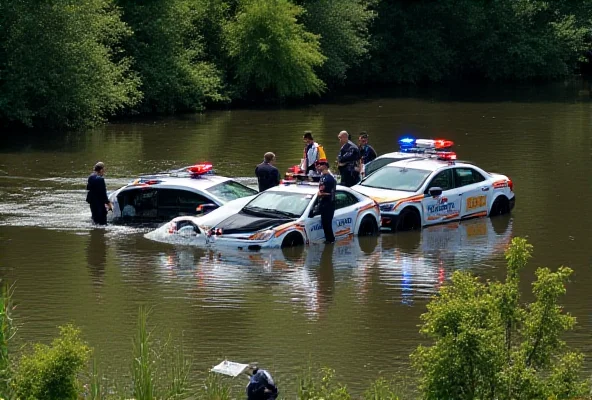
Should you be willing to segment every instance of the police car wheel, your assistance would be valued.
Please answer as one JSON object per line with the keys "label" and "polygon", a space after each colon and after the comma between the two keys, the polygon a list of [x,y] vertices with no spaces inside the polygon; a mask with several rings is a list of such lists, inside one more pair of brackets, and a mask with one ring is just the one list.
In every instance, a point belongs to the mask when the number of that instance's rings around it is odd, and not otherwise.
{"label": "police car wheel", "polygon": [[416,209],[411,209],[408,207],[403,210],[399,215],[396,226],[395,231],[408,231],[417,230],[421,228],[421,219],[419,213]]}
{"label": "police car wheel", "polygon": [[502,215],[510,212],[509,200],[504,196],[500,196],[495,200],[493,204],[489,215],[492,216]]}
{"label": "police car wheel", "polygon": [[298,234],[300,233],[293,232],[289,234],[288,234],[282,243],[281,248],[292,247],[294,247],[304,245],[304,241],[302,235]]}
{"label": "police car wheel", "polygon": [[375,220],[370,216],[366,216],[362,219],[358,232],[358,236],[375,236],[378,232],[378,227]]}

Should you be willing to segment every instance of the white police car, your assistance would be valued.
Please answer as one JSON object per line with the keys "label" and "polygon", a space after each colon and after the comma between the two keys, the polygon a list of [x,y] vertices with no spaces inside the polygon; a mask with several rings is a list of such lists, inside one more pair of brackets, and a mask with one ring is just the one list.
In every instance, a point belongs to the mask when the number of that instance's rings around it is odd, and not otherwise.
{"label": "white police car", "polygon": [[[390,228],[394,231],[417,229],[429,225],[462,219],[507,213],[515,206],[515,196],[513,190],[513,183],[507,176],[487,172],[473,164],[462,162],[455,162],[456,154],[443,149],[451,147],[453,142],[406,138],[400,140],[403,152],[417,153],[417,157],[390,163],[371,174],[352,189],[369,196],[380,204],[382,228]],[[433,152],[436,158],[425,158],[425,152]]]}
{"label": "white police car", "polygon": [[[317,205],[318,184],[284,184],[267,190],[253,197],[248,203],[239,208],[240,202],[235,201],[216,210],[216,216],[192,217],[178,217],[145,237],[166,240],[162,235],[179,236],[192,239],[190,244],[203,245],[224,245],[247,250],[257,250],[263,248],[291,247],[325,240]],[[338,186],[336,191],[335,202],[336,209],[333,220],[333,230],[337,239],[353,235],[374,235],[379,232],[380,222],[380,213],[378,204],[369,198],[346,187]]]}
{"label": "white police car", "polygon": [[146,176],[142,176],[110,194],[109,199],[113,205],[113,211],[112,220],[126,222],[163,222],[182,215],[196,215],[200,212],[208,212],[232,200],[254,195],[259,192],[230,178],[217,176],[212,173],[212,163],[203,163],[164,173]]}

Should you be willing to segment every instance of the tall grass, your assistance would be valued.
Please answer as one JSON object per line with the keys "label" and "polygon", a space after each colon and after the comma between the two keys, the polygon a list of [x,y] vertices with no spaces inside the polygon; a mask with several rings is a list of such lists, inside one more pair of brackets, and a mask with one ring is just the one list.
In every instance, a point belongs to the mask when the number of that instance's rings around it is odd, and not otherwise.
{"label": "tall grass", "polygon": [[12,301],[13,291],[13,287],[5,283],[2,286],[0,296],[0,397],[4,398],[8,398],[12,397],[10,392],[11,367],[9,353],[9,342],[13,337],[16,331],[11,314],[13,307]]}
{"label": "tall grass", "polygon": [[369,388],[364,392],[363,396],[363,400],[399,400],[400,398],[397,387],[392,381],[388,381],[383,378],[378,378],[376,381],[372,382]]}
{"label": "tall grass", "polygon": [[136,336],[133,343],[134,357],[132,365],[133,393],[135,400],[154,400],[155,374],[155,366],[151,359],[151,349],[150,332],[148,331],[147,322],[149,314],[149,310],[142,306],[139,311],[138,322]]}
{"label": "tall grass", "polygon": [[195,398],[202,400],[230,400],[234,398],[230,385],[219,375],[214,373],[209,373],[205,381],[203,386],[200,391],[196,394]]}

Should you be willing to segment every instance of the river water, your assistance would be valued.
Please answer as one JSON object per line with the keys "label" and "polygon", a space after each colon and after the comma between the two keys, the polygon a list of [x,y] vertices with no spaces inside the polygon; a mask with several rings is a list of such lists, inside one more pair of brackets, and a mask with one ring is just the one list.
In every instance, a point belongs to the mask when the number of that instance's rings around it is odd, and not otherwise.
{"label": "river water", "polygon": [[[293,386],[296,373],[308,363],[336,368],[337,378],[358,391],[379,374],[396,375],[401,383],[412,377],[408,355],[423,340],[417,329],[428,300],[455,270],[469,270],[485,278],[501,278],[505,275],[503,250],[513,236],[526,236],[535,248],[534,258],[523,275],[522,289],[529,290],[536,266],[570,266],[575,271],[564,300],[566,310],[577,317],[578,327],[566,336],[570,344],[587,354],[586,371],[592,372],[592,221],[590,164],[592,160],[592,102],[578,83],[520,88],[480,87],[464,93],[431,91],[337,99],[330,103],[291,109],[214,111],[199,115],[111,124],[86,133],[31,138],[4,133],[0,149],[0,278],[15,284],[16,319],[20,326],[16,342],[48,341],[57,334],[57,326],[71,322],[82,328],[84,338],[92,345],[106,377],[127,382],[134,330],[139,305],[153,307],[150,322],[156,337],[165,338],[168,333],[181,340],[198,373],[226,358],[242,362],[257,361],[272,372],[284,386]],[[233,176],[253,186],[253,170],[266,151],[275,151],[280,171],[296,163],[302,154],[302,131],[311,130],[333,161],[338,151],[337,133],[343,128],[355,134],[365,129],[379,154],[395,150],[398,136],[409,133],[427,137],[441,136],[454,141],[459,158],[475,162],[488,171],[504,173],[514,181],[517,203],[512,215],[430,228],[418,233],[390,234],[338,243],[333,249],[318,245],[303,249],[245,254],[219,252],[153,242],[143,237],[145,230],[118,226],[92,228],[84,190],[87,175],[97,160],[106,162],[108,190],[116,189],[139,173],[154,172],[206,160],[213,162],[218,174]]]}

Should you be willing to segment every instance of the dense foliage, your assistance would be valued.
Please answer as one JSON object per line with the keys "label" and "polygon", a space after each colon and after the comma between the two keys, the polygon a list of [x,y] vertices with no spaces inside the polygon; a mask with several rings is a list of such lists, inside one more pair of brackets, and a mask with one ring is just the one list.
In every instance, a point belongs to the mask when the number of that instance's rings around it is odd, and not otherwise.
{"label": "dense foliage", "polygon": [[12,385],[17,399],[26,400],[74,400],[78,398],[81,388],[78,382],[78,374],[85,368],[90,355],[90,348],[80,339],[80,331],[70,325],[61,328],[61,333],[59,338],[54,339],[51,346],[37,344],[33,353],[22,357],[16,369]]}
{"label": "dense foliage", "polygon": [[565,399],[578,398],[590,393],[586,381],[581,379],[582,354],[569,350],[561,337],[564,332],[575,327],[575,318],[563,312],[558,300],[566,291],[565,285],[572,271],[566,267],[560,267],[555,273],[547,268],[539,268],[536,272],[537,279],[533,284],[534,302],[524,305],[520,302],[519,275],[530,257],[532,247],[523,238],[514,238],[506,254],[508,268],[506,281],[483,283],[469,273],[457,271],[453,276],[451,284],[444,287],[438,297],[428,305],[428,312],[422,316],[424,323],[421,332],[434,339],[434,345],[427,347],[420,346],[413,356],[415,362],[421,374],[421,389],[426,399],[552,399]]}
{"label": "dense foliage", "polygon": [[56,128],[76,128],[90,125],[135,104],[140,96],[138,89],[139,80],[130,68],[131,59],[121,52],[119,45],[122,38],[131,35],[131,31],[120,19],[120,13],[109,0],[75,0],[21,1],[1,0],[0,5],[1,30],[0,57],[0,119],[17,122],[29,126]]}
{"label": "dense foliage", "polygon": [[438,0],[151,0],[140,2],[129,0],[50,0],[43,2],[28,0],[0,0],[0,123],[40,127],[73,128],[88,126],[114,115],[134,113],[168,113],[199,110],[210,104],[236,100],[280,100],[318,96],[339,86],[396,84],[465,79],[512,80],[551,79],[575,72],[586,51],[591,48],[592,0]]}

